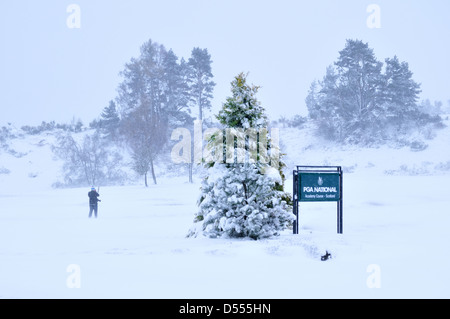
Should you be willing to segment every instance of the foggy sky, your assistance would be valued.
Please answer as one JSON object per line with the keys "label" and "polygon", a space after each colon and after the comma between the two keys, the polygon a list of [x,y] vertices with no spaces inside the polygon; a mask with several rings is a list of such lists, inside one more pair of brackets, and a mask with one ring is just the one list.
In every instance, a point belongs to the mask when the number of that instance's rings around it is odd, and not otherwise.
{"label": "foggy sky", "polygon": [[[89,0],[1,0],[0,5],[0,126],[10,122],[18,126],[27,124],[36,125],[43,121],[69,122],[73,117],[82,119],[86,125],[99,115],[108,102],[116,97],[116,89],[121,80],[119,73],[130,59],[139,55],[139,46],[150,39],[172,49],[178,57],[188,59],[193,47],[207,48],[213,59],[212,69],[217,86],[214,91],[213,114],[217,111],[230,93],[230,82],[239,72],[249,72],[249,82],[261,86],[259,98],[271,119],[298,114],[306,115],[305,98],[312,80],[323,78],[327,66],[336,61],[339,51],[344,48],[346,39],[359,39],[369,43],[379,60],[397,55],[401,61],[408,62],[415,81],[421,83],[421,99],[440,100],[446,105],[450,98],[449,65],[450,1],[442,0],[420,1],[368,1],[360,0],[348,1],[322,0],[318,1],[210,0],[131,1]],[[371,14],[366,8],[375,3],[380,9],[381,28],[369,28],[366,21]],[[80,28],[69,28],[67,8],[72,3],[80,7]]]}

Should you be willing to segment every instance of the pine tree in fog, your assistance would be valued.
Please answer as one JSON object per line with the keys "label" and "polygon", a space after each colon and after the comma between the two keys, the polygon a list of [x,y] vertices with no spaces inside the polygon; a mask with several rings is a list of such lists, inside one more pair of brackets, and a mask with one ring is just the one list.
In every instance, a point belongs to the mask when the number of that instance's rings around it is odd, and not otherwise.
{"label": "pine tree in fog", "polygon": [[108,106],[104,108],[103,113],[102,111],[101,117],[97,124],[101,131],[107,139],[114,141],[117,137],[120,124],[120,118],[116,106],[115,102],[111,100]]}
{"label": "pine tree in fog", "polygon": [[409,69],[408,63],[404,62],[400,62],[396,55],[393,59],[387,58],[385,61],[386,65],[383,77],[383,85],[381,94],[385,107],[384,112],[384,116],[389,123],[401,130],[403,126],[416,117],[418,112],[418,108],[417,104],[421,86],[412,79],[412,73]]}
{"label": "pine tree in fog", "polygon": [[138,174],[144,176],[147,187],[147,172],[151,172],[154,184],[156,184],[156,176],[154,168],[154,164],[167,141],[169,110],[164,91],[166,86],[164,64],[167,52],[163,46],[149,40],[141,46],[139,58],[132,58],[121,73],[123,80],[119,87],[119,95],[118,100],[120,104],[122,121],[121,130],[131,154],[133,160],[132,167]]}
{"label": "pine tree in fog", "polygon": [[170,138],[170,131],[177,127],[189,127],[193,122],[190,112],[189,104],[190,100],[190,88],[188,84],[188,80],[192,70],[184,60],[179,61],[178,58],[172,50],[167,51],[164,46],[150,40],[141,46],[140,57],[132,59],[121,73],[123,80],[119,87],[119,95],[118,99],[121,115],[121,127],[120,131],[123,136],[130,151],[133,162],[131,166],[138,174],[144,177],[145,185],[148,185],[147,176],[150,172],[155,185],[157,183],[155,169],[156,162],[165,149]]}
{"label": "pine tree in fog", "polygon": [[[204,121],[204,112],[212,107],[211,100],[213,96],[212,92],[216,84],[212,80],[213,76],[211,67],[212,61],[207,49],[194,48],[191,53],[191,57],[189,58],[187,63],[182,62],[185,78],[188,85],[189,99],[189,104],[192,108],[196,108],[198,112],[197,120]],[[194,151],[192,148],[191,152],[192,156],[191,161],[188,165],[189,177],[189,182],[192,183],[193,167],[194,158],[193,157]],[[190,134],[193,134],[192,129]],[[192,127],[192,123],[191,125],[187,127]]]}
{"label": "pine tree in fog", "polygon": [[359,135],[366,135],[368,129],[375,120],[376,109],[379,107],[378,95],[381,85],[381,73],[382,63],[376,60],[373,50],[369,48],[367,43],[355,40],[348,40],[344,49],[339,52],[339,57],[335,64],[337,71],[339,106],[338,113],[345,122],[341,121],[345,136],[348,132]]}
{"label": "pine tree in fog", "polygon": [[167,109],[169,120],[169,124],[170,128],[183,127],[192,124],[192,119],[190,115],[191,111],[189,104],[190,95],[188,81],[188,72],[189,72],[187,64],[183,58],[179,63],[178,58],[172,50],[169,50],[164,57],[163,64],[164,73],[163,82],[165,83],[165,87],[163,91],[164,96],[163,97]]}
{"label": "pine tree in fog", "polygon": [[211,57],[207,50],[207,49],[194,48],[188,61],[189,72],[188,79],[190,85],[191,97],[192,100],[198,109],[198,119],[203,121],[204,115],[204,111],[211,108],[211,104],[212,94],[215,84],[212,80],[213,76],[211,70]]}
{"label": "pine tree in fog", "polygon": [[327,68],[327,72],[322,81],[314,81],[311,85],[305,101],[308,109],[310,118],[317,124],[319,134],[331,140],[350,143],[376,144],[389,139],[396,139],[398,134],[406,134],[417,126],[430,124],[439,126],[439,119],[428,116],[419,109],[417,102],[421,86],[412,79],[412,73],[409,69],[408,63],[399,61],[397,57],[385,59],[385,66],[383,70],[383,63],[377,60],[373,51],[368,44],[358,40],[347,40],[345,48],[339,52],[338,60],[332,65]]}

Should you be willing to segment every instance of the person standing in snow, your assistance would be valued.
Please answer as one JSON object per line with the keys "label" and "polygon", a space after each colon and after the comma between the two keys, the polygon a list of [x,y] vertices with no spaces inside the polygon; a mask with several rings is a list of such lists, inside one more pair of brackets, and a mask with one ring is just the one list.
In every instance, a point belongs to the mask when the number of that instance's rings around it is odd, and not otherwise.
{"label": "person standing in snow", "polygon": [[100,196],[99,194],[94,187],[92,187],[90,192],[88,193],[90,209],[89,214],[89,218],[91,218],[93,211],[95,214],[95,218],[97,218],[98,208],[98,204],[99,200],[100,202],[102,201],[97,198]]}

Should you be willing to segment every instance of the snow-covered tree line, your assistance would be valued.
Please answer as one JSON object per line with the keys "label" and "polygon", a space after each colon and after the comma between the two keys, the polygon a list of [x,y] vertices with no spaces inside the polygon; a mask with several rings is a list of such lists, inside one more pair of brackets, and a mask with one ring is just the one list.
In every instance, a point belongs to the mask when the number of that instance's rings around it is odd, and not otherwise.
{"label": "snow-covered tree line", "polygon": [[[111,146],[119,147],[126,150],[130,155],[129,167],[144,178],[145,185],[148,186],[148,176],[151,176],[153,183],[157,184],[157,177],[155,171],[155,164],[162,159],[170,146],[171,131],[177,127],[192,127],[195,119],[203,120],[204,112],[211,108],[212,91],[215,85],[211,69],[211,56],[206,49],[194,48],[188,61],[183,58],[179,59],[172,49],[167,50],[164,46],[153,41],[149,40],[140,47],[140,56],[131,58],[120,73],[122,81],[118,86],[118,94],[103,110],[99,118],[90,123],[90,127],[96,129],[96,133],[90,136],[86,136],[80,143],[76,143],[69,134],[60,138],[58,147],[54,149],[66,162],[66,174],[73,176],[78,167],[79,176],[86,176],[83,161],[82,153],[88,153],[95,154],[96,150],[88,148],[100,148],[105,152],[102,156],[106,164],[109,159],[113,159],[115,163],[121,159]],[[93,171],[84,181],[89,184],[95,179]],[[95,157],[86,157],[90,163],[89,167],[97,167],[93,161]],[[192,182],[192,165],[189,165],[190,181]],[[90,141],[96,141],[99,136],[101,141],[94,146]],[[108,176],[100,171],[95,173],[100,176]],[[75,157],[67,154],[80,154]],[[107,178],[102,179],[107,182]]]}
{"label": "snow-covered tree line", "polygon": [[339,52],[338,60],[328,67],[325,75],[321,81],[314,81],[311,85],[306,100],[309,116],[316,124],[320,135],[329,139],[346,143],[363,144],[375,144],[403,136],[420,127],[427,125],[438,128],[441,124],[440,117],[432,115],[418,103],[420,84],[414,81],[408,63],[400,61],[397,56],[385,59],[384,64],[376,59],[374,52],[367,44],[359,40],[347,40],[345,48]]}
{"label": "snow-covered tree line", "polygon": [[[124,181],[125,173],[118,168],[127,166],[143,178],[147,186],[149,177],[156,184],[155,164],[166,161],[174,143],[171,139],[171,133],[178,127],[189,128],[194,135],[194,120],[205,120],[205,111],[211,108],[212,93],[215,85],[211,69],[211,56],[206,49],[194,48],[189,59],[179,58],[172,50],[168,50],[162,45],[150,40],[141,46],[139,56],[131,58],[120,73],[122,80],[118,85],[118,93],[103,110],[99,117],[90,123],[90,132],[81,121],[75,119],[69,124],[58,124],[53,121],[36,126],[24,126],[21,130],[28,134],[38,134],[45,131],[61,130],[54,152],[65,161],[64,172],[67,186],[89,184],[95,180],[101,183],[115,183]],[[427,147],[421,141],[408,138],[418,132],[427,138],[432,138],[434,130],[443,125],[439,114],[450,109],[439,102],[432,103],[427,100],[418,103],[420,84],[414,81],[408,63],[400,61],[397,56],[385,59],[384,63],[377,60],[373,51],[368,44],[358,40],[347,40],[345,48],[339,52],[338,60],[328,67],[323,79],[312,83],[306,98],[308,117],[297,115],[290,119],[282,117],[274,123],[280,127],[291,127],[302,128],[307,122],[315,122],[319,136],[338,142],[371,145],[394,141],[399,145],[407,145],[417,150]],[[101,167],[94,164],[95,156],[84,156],[92,154],[101,150],[103,159]],[[0,135],[0,144],[5,146],[8,130],[4,128]],[[194,160],[187,163],[191,183]],[[126,150],[131,158],[123,159],[118,149]],[[86,170],[83,161],[99,170]],[[80,133],[84,136],[78,138],[73,135]],[[195,150],[192,144],[191,157]]]}

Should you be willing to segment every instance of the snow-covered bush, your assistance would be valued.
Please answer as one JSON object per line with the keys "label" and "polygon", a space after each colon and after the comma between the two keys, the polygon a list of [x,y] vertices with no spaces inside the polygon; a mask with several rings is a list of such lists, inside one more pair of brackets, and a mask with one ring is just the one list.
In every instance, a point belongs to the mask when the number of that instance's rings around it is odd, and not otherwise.
{"label": "snow-covered bush", "polygon": [[281,177],[275,178],[276,174],[262,174],[256,164],[241,164],[237,165],[217,164],[209,170],[209,176],[203,181],[201,197],[199,201],[200,211],[197,215],[197,221],[201,223],[203,234],[210,237],[220,237],[224,235],[228,237],[249,237],[254,239],[272,237],[288,226],[292,219],[289,212],[290,208],[286,202],[284,192],[276,189],[276,183],[280,183]]}

